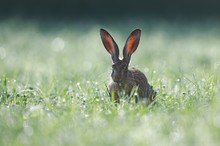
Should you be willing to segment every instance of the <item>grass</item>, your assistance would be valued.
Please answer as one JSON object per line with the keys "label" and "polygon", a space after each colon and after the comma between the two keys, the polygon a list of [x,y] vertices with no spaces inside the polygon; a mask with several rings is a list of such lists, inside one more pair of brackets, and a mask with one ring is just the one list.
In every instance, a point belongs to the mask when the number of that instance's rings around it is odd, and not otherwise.
{"label": "grass", "polygon": [[[166,146],[175,145],[198,145],[217,146],[220,142],[220,104],[219,93],[220,63],[219,57],[220,49],[220,30],[218,21],[206,23],[190,23],[159,21],[127,21],[128,25],[124,27],[122,20],[116,23],[80,22],[66,22],[55,24],[51,22],[44,22],[16,19],[10,19],[0,22],[0,141],[0,145],[4,146],[35,145],[110,145],[125,145],[129,146],[138,145],[162,145]],[[136,27],[142,27],[142,34],[140,46],[133,55],[131,64],[144,72],[158,93],[156,101],[147,107],[140,104],[128,103],[125,97],[118,109],[110,100],[106,88],[111,68],[111,58],[102,45],[99,36],[99,31],[101,27],[107,28],[121,48],[131,30]]]}

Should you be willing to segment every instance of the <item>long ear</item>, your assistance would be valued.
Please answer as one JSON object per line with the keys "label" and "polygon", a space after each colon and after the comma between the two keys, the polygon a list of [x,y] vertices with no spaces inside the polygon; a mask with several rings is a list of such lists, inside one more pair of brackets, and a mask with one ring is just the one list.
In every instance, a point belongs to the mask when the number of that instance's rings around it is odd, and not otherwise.
{"label": "long ear", "polygon": [[123,51],[124,60],[129,63],[131,56],[135,51],[137,48],[139,44],[141,34],[141,30],[139,29],[135,29],[129,36],[127,40],[124,48]]}
{"label": "long ear", "polygon": [[119,60],[119,50],[117,45],[112,37],[106,30],[102,29],[100,29],[100,34],[103,44],[107,51],[111,54],[113,62],[115,63],[116,62]]}

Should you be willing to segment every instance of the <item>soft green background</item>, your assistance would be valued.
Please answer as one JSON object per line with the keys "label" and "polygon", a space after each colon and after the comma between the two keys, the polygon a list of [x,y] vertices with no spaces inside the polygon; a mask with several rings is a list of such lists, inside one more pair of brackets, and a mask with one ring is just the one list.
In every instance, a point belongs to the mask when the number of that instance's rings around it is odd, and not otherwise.
{"label": "soft green background", "polygon": [[[113,21],[97,22],[92,20],[70,21],[65,22],[28,20],[14,18],[5,20],[0,22],[0,146],[11,145],[15,146],[24,145],[96,145],[124,145],[128,146],[139,145],[163,145],[167,146],[174,145],[188,146],[192,145],[217,146],[220,142],[220,106],[219,91],[220,85],[219,81],[220,75],[220,22],[214,21],[189,22],[137,19],[129,19]],[[111,69],[111,58],[102,45],[99,34],[99,28],[105,28],[111,33],[118,45],[122,48],[127,37],[134,28],[142,28],[141,41],[139,47],[132,57],[131,65],[136,67],[143,71],[154,88],[158,92],[156,101],[148,107],[140,104],[127,103],[125,96],[117,109],[109,99],[106,88]]]}

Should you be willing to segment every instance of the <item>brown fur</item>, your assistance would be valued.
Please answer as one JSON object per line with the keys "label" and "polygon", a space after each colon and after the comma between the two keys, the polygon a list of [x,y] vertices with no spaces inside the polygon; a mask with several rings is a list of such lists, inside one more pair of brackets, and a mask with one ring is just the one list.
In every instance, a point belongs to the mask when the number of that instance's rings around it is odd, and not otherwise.
{"label": "brown fur", "polygon": [[119,50],[117,45],[112,37],[108,32],[101,28],[100,32],[102,40],[103,43],[106,49],[112,56],[113,63],[112,68],[111,81],[108,88],[109,88],[110,93],[111,97],[113,97],[116,103],[120,103],[120,95],[121,97],[124,92],[126,95],[130,95],[134,87],[137,87],[137,93],[136,102],[141,101],[143,101],[147,103],[147,104],[151,103],[154,99],[156,95],[156,93],[153,89],[151,85],[149,84],[147,79],[143,73],[137,69],[133,68],[133,67],[128,69],[128,67],[130,60],[131,55],[132,55],[137,48],[139,43],[141,31],[138,29],[134,30],[130,35],[127,40],[125,46],[123,50],[123,59],[119,59]]}
{"label": "brown fur", "polygon": [[138,87],[137,91],[138,95],[139,96],[134,98],[136,98],[136,103],[139,100],[148,104],[152,102],[154,99],[156,95],[156,92],[153,90],[151,85],[149,84],[147,79],[143,73],[137,69],[133,68],[128,69],[127,75],[125,75],[122,81],[118,83],[113,81],[111,78],[111,80],[108,87],[109,87],[109,90],[112,97],[113,95],[116,103],[120,103],[120,97],[124,91],[126,95],[130,95],[134,87]]}

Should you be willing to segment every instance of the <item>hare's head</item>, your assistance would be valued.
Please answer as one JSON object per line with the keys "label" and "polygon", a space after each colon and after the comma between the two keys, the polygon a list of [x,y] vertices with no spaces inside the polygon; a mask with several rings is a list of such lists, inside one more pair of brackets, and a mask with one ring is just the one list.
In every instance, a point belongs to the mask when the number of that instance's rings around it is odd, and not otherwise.
{"label": "hare's head", "polygon": [[112,72],[111,76],[114,82],[120,82],[126,79],[127,75],[128,67],[130,60],[132,54],[134,53],[138,46],[140,39],[141,34],[141,30],[139,29],[134,30],[129,36],[125,44],[123,51],[123,58],[121,59],[119,59],[119,51],[118,46],[110,34],[105,30],[104,29],[100,29],[100,33],[103,44],[106,49],[111,55],[113,63],[112,68]]}

